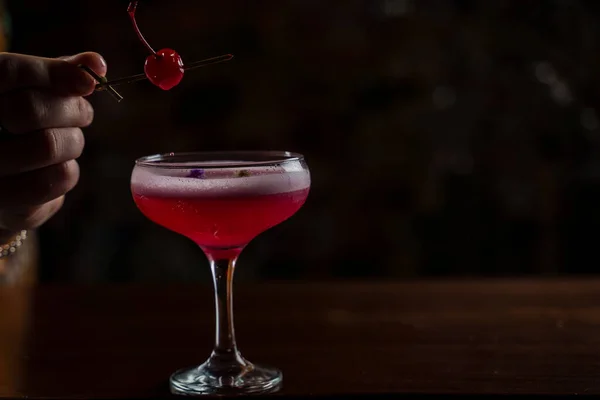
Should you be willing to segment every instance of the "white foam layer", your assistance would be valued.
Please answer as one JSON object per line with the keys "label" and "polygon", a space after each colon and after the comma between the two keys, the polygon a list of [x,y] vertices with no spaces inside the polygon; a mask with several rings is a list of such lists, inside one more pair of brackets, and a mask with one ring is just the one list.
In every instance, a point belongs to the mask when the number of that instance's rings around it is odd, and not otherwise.
{"label": "white foam layer", "polygon": [[188,177],[191,170],[165,170],[137,166],[133,171],[131,181],[132,191],[138,195],[169,197],[216,197],[251,196],[285,193],[310,188],[310,173],[306,170],[287,167],[257,167],[245,168],[251,176],[237,177],[233,169],[206,169],[202,178]]}

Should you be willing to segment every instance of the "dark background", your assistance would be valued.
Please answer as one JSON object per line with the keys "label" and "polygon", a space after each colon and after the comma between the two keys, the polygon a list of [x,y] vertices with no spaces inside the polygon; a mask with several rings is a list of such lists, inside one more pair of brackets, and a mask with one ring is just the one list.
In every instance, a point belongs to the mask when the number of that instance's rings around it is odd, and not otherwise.
{"label": "dark background", "polygon": [[[227,53],[237,56],[232,62],[187,73],[180,85],[167,93],[144,81],[120,89],[126,100],[119,104],[103,93],[92,95],[97,120],[86,132],[87,148],[81,159],[81,180],[59,215],[40,230],[43,281],[171,281],[209,279],[206,260],[193,243],[146,220],[135,207],[128,186],[134,159],[147,154],[187,150],[281,149],[305,153],[314,182],[308,203],[295,217],[255,239],[242,254],[238,270],[239,279],[404,279],[428,276],[492,276],[577,274],[598,272],[600,213],[600,119],[600,1],[342,0],[144,1],[138,7],[138,24],[154,48],[172,47],[188,62]],[[11,51],[56,57],[92,49],[104,55],[109,64],[109,79],[142,72],[146,52],[135,35],[126,12],[127,1],[83,1],[17,0],[7,2],[12,18]]]}

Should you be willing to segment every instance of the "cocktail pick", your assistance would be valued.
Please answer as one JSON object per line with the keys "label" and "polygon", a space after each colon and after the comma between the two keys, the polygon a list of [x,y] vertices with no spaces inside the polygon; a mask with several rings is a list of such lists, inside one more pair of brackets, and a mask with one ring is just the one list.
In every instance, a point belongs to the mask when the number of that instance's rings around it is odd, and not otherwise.
{"label": "cocktail pick", "polygon": [[102,77],[95,73],[92,69],[85,65],[81,64],[77,66],[81,68],[85,71],[95,79],[98,83],[96,86],[96,90],[98,90],[98,85],[101,85],[102,88],[106,90],[115,98],[117,102],[120,102],[123,98],[108,82],[106,77]]}
{"label": "cocktail pick", "polygon": [[[95,89],[97,91],[106,91],[110,94],[119,102],[124,98],[114,89],[114,86],[133,83],[148,79],[147,75],[144,73],[121,78],[109,81],[106,77],[101,77],[88,67],[84,65],[80,65],[78,66],[92,76],[98,83]],[[214,64],[230,61],[234,56],[231,54],[227,54],[191,63],[190,63],[183,67],[185,71],[199,68]]]}

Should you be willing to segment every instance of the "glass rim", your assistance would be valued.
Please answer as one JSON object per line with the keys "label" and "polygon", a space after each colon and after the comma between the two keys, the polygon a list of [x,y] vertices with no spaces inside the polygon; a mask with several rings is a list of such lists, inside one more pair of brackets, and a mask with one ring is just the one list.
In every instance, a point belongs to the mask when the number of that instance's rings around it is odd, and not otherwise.
{"label": "glass rim", "polygon": [[[272,150],[264,151],[257,151],[249,150],[247,151],[203,151],[181,152],[159,153],[142,157],[135,160],[135,166],[140,166],[161,169],[186,169],[198,167],[204,169],[209,169],[213,168],[217,169],[243,167],[269,166],[304,160],[303,154],[293,152]],[[267,158],[272,157],[272,159],[252,161],[252,157],[262,157]],[[215,165],[214,161],[226,161]],[[188,159],[182,162],[181,159]],[[198,156],[198,160],[193,158]],[[234,159],[239,157],[239,161]]]}

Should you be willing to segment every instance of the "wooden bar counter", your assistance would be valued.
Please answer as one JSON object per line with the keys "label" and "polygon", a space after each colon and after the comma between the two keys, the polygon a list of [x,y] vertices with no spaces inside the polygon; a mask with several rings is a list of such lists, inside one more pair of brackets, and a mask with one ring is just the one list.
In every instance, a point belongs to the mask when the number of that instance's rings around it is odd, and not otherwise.
{"label": "wooden bar counter", "polygon": [[[510,394],[553,395],[600,394],[600,279],[562,280],[425,281],[398,283],[272,283],[257,285],[236,285],[234,294],[237,337],[241,352],[252,362],[275,365],[284,371],[284,390],[268,397],[303,398],[325,398],[330,396],[394,398],[412,394]],[[213,289],[207,286],[129,285],[42,285],[0,289],[0,398],[122,399],[169,398],[167,379],[175,369],[201,363],[210,354],[213,338]]]}

